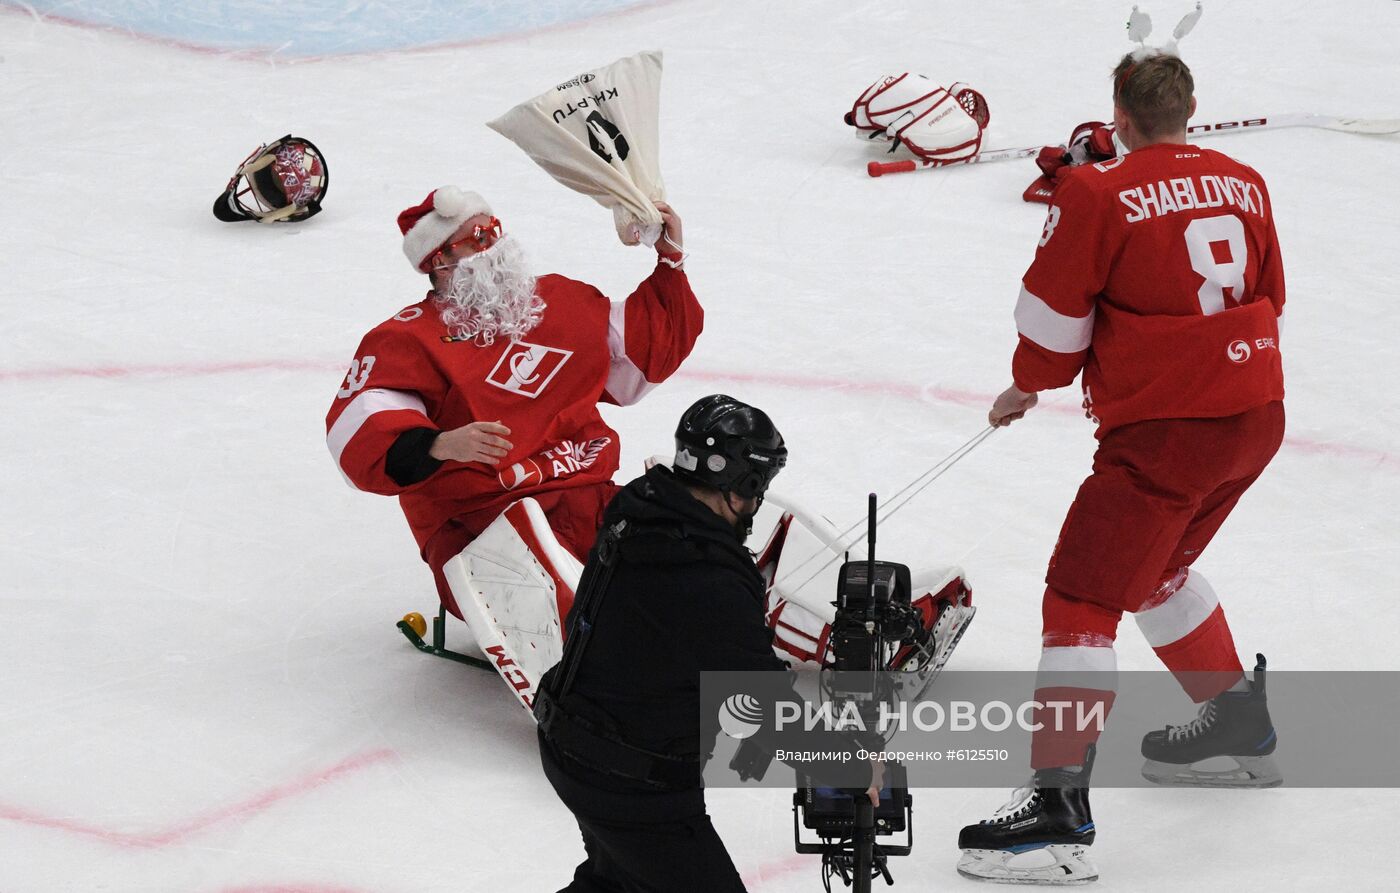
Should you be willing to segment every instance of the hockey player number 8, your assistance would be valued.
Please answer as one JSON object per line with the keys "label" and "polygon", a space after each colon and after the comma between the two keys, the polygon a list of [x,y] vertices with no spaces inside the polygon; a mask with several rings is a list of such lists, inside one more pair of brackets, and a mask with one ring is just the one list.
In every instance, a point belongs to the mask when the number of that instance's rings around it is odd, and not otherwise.
{"label": "hockey player number 8", "polygon": [[1221,215],[1193,220],[1186,228],[1185,235],[1192,269],[1205,280],[1198,289],[1198,299],[1203,315],[1212,315],[1226,309],[1225,289],[1232,289],[1231,299],[1237,302],[1244,294],[1247,251],[1244,226],[1240,218],[1230,215]]}
{"label": "hockey player number 8", "polygon": [[1039,247],[1044,247],[1052,237],[1060,220],[1061,214],[1060,208],[1056,205],[1052,205],[1049,209],[1044,226],[1043,231],[1038,243]]}

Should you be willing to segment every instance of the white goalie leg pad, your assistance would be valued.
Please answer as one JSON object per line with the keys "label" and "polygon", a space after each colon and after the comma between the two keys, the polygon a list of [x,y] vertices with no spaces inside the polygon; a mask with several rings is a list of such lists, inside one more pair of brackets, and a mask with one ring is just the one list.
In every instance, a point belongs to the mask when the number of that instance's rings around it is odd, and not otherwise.
{"label": "white goalie leg pad", "polygon": [[563,628],[583,567],[557,540],[536,500],[527,498],[512,504],[458,555],[446,563],[443,572],[479,646],[526,709],[531,709],[540,679],[562,656]]}
{"label": "white goalie leg pad", "polygon": [[809,515],[801,508],[788,508],[788,501],[769,493],[768,501],[782,509],[782,514],[758,559],[758,567],[767,585],[767,620],[774,633],[775,647],[800,660],[822,663],[826,655],[829,624],[834,617],[831,594],[835,585],[837,563],[824,567],[835,555],[830,545],[837,540],[836,532],[825,518]]}
{"label": "white goalie leg pad", "polygon": [[[797,659],[826,664],[838,573],[842,562],[865,557],[864,544],[852,544],[853,535],[843,539],[829,520],[785,496],[770,492],[766,501],[782,512],[757,562],[768,586],[767,617],[775,638],[775,647]],[[974,613],[962,568],[949,565],[912,574],[912,603],[922,611],[933,637],[926,649],[908,649],[899,655],[898,664],[914,672],[926,673],[926,685],[947,660]]]}
{"label": "white goalie leg pad", "polygon": [[1045,846],[1019,852],[1008,850],[964,850],[957,867],[959,874],[974,879],[999,883],[1060,886],[1085,884],[1098,879],[1098,871],[1087,855],[1088,847],[1080,844],[1060,844]]}
{"label": "white goalie leg pad", "polygon": [[911,585],[913,596],[911,602],[923,615],[925,628],[930,632],[929,640],[921,647],[907,647],[897,655],[894,668],[910,675],[903,685],[905,696],[918,698],[928,689],[946,664],[976,613],[976,609],[971,603],[971,591],[966,584],[964,571],[958,565],[912,574]]}
{"label": "white goalie leg pad", "polygon": [[774,634],[774,646],[796,659],[825,664],[829,646],[830,624],[819,616],[799,605],[778,596],[770,590],[767,605],[767,621]]}

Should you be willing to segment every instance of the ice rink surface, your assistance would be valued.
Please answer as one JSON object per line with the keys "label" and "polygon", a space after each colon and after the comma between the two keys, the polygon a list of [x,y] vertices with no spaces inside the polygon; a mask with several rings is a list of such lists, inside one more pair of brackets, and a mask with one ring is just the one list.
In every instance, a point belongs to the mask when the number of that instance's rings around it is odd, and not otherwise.
{"label": "ice rink surface", "polygon": [[[990,399],[1008,383],[1015,297],[1044,216],[1019,196],[1036,171],[1028,161],[868,180],[872,149],[850,138],[840,116],[878,75],[909,70],[978,87],[993,109],[987,148],[1060,142],[1077,122],[1110,114],[1107,73],[1123,50],[1128,3],[675,2],[555,6],[547,28],[522,11],[518,34],[473,32],[470,19],[436,6],[438,49],[347,55],[195,52],[199,34],[147,29],[152,36],[46,19],[20,4],[0,4],[0,116],[3,139],[0,496],[0,890],[237,893],[557,890],[583,854],[575,826],[538,771],[532,723],[494,677],[414,652],[392,627],[403,613],[435,606],[431,583],[395,502],[348,489],[324,448],[324,414],[363,332],[422,296],[423,282],[404,264],[394,215],[448,181],[482,192],[538,263],[624,297],[651,267],[650,251],[621,247],[607,212],[558,185],[482,122],[563,79],[642,49],[663,49],[662,162],[670,199],[684,218],[690,277],[708,312],[706,333],[683,371],[635,408],[604,411],[624,439],[622,479],[667,447],[676,417],[697,396],[720,389],[768,409],[787,437],[792,459],[779,482],[843,524],[859,517],[867,491],[892,492],[982,428]],[[1395,669],[1400,619],[1400,410],[1393,310],[1400,293],[1400,139],[1296,129],[1219,138],[1209,144],[1254,165],[1270,184],[1287,270],[1288,442],[1198,565],[1220,593],[1242,652],[1265,651],[1277,669]],[[1099,891],[1394,889],[1388,841],[1400,791],[1283,789],[1257,792],[1097,790]],[[994,437],[881,530],[884,558],[964,565],[982,611],[951,664],[961,669],[1031,669],[1037,658],[1043,566],[1095,443],[1071,388]],[[1214,1],[1182,50],[1197,75],[1200,121],[1300,112],[1400,117],[1400,2]],[[289,130],[317,142],[332,170],[325,213],[301,226],[220,225],[208,206],[248,150]],[[820,890],[815,860],[791,855],[789,799],[780,792],[715,790],[709,809],[752,891]],[[914,854],[894,864],[898,890],[975,889],[955,874],[957,828],[991,813],[1007,790],[919,791]],[[347,46],[399,45],[390,4],[299,4],[318,29],[339,23]],[[1128,623],[1117,650],[1123,669],[1154,669],[1155,657]],[[248,2],[208,12],[256,30],[270,4]],[[1191,5],[1153,1],[1159,40]],[[150,25],[168,4],[127,4]],[[81,21],[84,3],[52,4],[48,11]],[[239,46],[280,46],[260,31]]]}

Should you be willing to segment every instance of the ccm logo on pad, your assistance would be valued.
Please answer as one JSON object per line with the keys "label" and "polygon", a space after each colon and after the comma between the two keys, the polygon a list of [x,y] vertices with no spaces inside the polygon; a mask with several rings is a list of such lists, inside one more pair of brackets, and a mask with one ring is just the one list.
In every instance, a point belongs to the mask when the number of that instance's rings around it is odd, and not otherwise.
{"label": "ccm logo on pad", "polygon": [[486,379],[492,385],[532,399],[539,395],[573,354],[569,351],[518,341],[508,346]]}

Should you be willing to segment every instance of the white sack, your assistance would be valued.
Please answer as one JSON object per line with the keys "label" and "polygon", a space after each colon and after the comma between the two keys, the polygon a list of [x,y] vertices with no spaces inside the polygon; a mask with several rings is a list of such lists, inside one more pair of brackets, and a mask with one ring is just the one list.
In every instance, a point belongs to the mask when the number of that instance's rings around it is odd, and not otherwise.
{"label": "white sack", "polygon": [[637,54],[583,74],[509,110],[487,125],[514,142],[557,181],[613,210],[618,235],[625,244],[654,244],[661,231],[662,220],[652,201],[664,201],[664,187],[659,168],[658,116],[662,53],[654,51]]}

